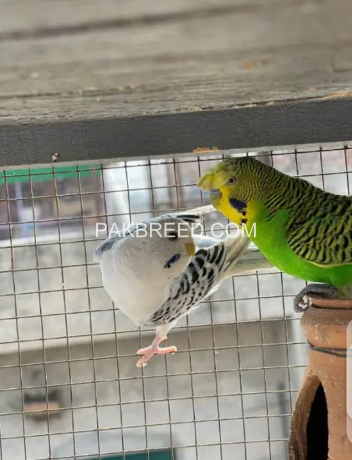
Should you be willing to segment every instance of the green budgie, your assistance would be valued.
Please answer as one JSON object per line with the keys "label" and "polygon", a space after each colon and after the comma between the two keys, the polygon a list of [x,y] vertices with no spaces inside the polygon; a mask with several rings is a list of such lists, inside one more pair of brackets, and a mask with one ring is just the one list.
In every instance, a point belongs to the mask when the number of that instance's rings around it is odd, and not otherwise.
{"label": "green budgie", "polygon": [[289,176],[251,157],[226,158],[204,174],[197,183],[200,189],[210,191],[212,205],[230,220],[239,226],[245,226],[249,237],[272,264],[282,271],[299,278],[316,283],[306,286],[296,297],[294,303],[294,311],[301,311],[308,305],[304,300],[307,295],[312,294],[333,298],[352,298],[352,197],[328,193],[302,179]]}

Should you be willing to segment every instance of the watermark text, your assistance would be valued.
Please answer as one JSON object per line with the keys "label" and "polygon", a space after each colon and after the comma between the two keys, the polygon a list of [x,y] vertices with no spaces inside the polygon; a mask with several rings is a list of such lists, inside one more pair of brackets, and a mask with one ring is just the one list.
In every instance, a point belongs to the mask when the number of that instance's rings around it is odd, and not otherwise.
{"label": "watermark text", "polygon": [[252,236],[256,237],[256,225],[254,222],[250,227],[247,225],[239,225],[232,223],[225,225],[221,223],[214,223],[208,229],[200,223],[176,223],[168,222],[164,223],[154,222],[147,223],[123,225],[122,228],[113,223],[109,230],[106,223],[97,223],[95,233],[97,238],[107,234],[109,238],[114,237],[123,238],[129,236],[136,238],[142,238],[155,236],[169,238],[187,238],[203,234],[217,238],[222,238],[228,236],[234,236],[240,232],[243,236],[251,237]]}

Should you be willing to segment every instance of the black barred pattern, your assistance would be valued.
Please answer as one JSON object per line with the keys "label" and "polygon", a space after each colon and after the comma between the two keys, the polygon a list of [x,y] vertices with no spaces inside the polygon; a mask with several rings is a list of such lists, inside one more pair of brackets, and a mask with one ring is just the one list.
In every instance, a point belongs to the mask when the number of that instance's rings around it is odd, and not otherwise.
{"label": "black barred pattern", "polygon": [[[193,224],[200,223],[204,221],[204,216],[201,214],[196,214],[176,213],[171,213],[163,216],[164,217],[178,218],[189,224]],[[155,218],[153,219],[157,219],[159,218]]]}
{"label": "black barred pattern", "polygon": [[245,218],[246,214],[246,204],[254,198],[258,199],[263,193],[263,184],[269,184],[275,182],[277,170],[251,157],[241,157],[239,158],[233,158],[225,159],[221,168],[222,169],[226,170],[228,177],[233,176],[236,180],[234,185],[229,186],[229,191],[230,201],[233,200],[238,203],[235,207]]}
{"label": "black barred pattern", "polygon": [[[339,265],[352,264],[352,198],[348,197],[332,195],[315,188],[311,194],[309,205],[306,209],[292,215],[289,221],[287,231],[288,244],[295,253],[301,257],[311,262],[321,265]],[[303,200],[308,199],[304,195]]]}
{"label": "black barred pattern", "polygon": [[169,296],[165,303],[153,314],[146,324],[146,326],[158,326],[171,323],[187,313],[201,302],[219,282],[224,269],[227,253],[224,243],[220,243],[206,249],[199,249],[190,263],[186,268],[173,282],[170,288]]}
{"label": "black barred pattern", "polygon": [[264,201],[270,221],[280,209],[286,209],[292,211],[286,229],[286,237],[290,248],[301,258],[319,265],[343,265],[352,263],[352,197],[336,195],[326,192],[301,179],[287,176],[277,172],[273,185],[273,191],[266,194]]}

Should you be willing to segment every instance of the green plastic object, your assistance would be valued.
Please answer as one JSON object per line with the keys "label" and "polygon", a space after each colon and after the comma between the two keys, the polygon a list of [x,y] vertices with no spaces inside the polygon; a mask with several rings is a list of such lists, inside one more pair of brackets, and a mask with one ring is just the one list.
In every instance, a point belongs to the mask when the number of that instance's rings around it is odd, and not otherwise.
{"label": "green plastic object", "polygon": [[56,166],[45,168],[39,168],[21,169],[0,171],[0,185],[5,184],[5,177],[8,184],[15,183],[28,182],[29,180],[32,182],[51,181],[55,178],[56,180],[61,179],[76,178],[79,173],[79,177],[90,177],[94,170],[99,176],[100,172],[100,165],[80,165],[78,166]]}
{"label": "green plastic object", "polygon": [[98,460],[102,459],[107,460],[173,460],[176,458],[172,454],[172,450],[162,450],[164,451],[145,452],[126,454],[124,455],[102,456],[98,459],[99,458],[93,458],[89,460]]}

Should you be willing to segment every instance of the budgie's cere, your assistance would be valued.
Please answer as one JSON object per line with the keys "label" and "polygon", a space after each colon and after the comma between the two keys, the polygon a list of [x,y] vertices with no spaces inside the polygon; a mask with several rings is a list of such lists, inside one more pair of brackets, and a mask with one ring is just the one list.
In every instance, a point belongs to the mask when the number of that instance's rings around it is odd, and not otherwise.
{"label": "budgie's cere", "polygon": [[[240,234],[226,238],[224,242],[217,239],[192,235],[190,223],[198,221],[200,217],[196,214],[184,214],[164,216],[147,221],[145,229],[147,236],[135,237],[134,233],[121,238],[112,236],[103,242],[95,251],[95,260],[100,262],[103,284],[107,292],[115,304],[119,308],[138,326],[156,326],[156,336],[151,346],[138,351],[142,358],[138,361],[137,366],[142,366],[155,354],[175,353],[176,347],[159,348],[159,344],[167,338],[167,333],[180,317],[188,313],[215,290],[224,279],[238,272],[250,271],[262,267],[267,268],[272,265],[257,251],[257,257],[248,250],[248,263],[236,263],[251,242]],[[160,225],[160,232],[150,232],[150,227],[156,223]],[[196,245],[201,248],[195,253]],[[134,226],[135,233],[138,226]]]}
{"label": "budgie's cere", "polygon": [[328,193],[299,178],[295,178],[284,174],[269,166],[249,157],[225,159],[202,176],[198,183],[200,189],[210,191],[212,205],[237,225],[245,225],[250,238],[273,265],[285,272],[302,279],[326,284],[310,284],[295,298],[295,311],[301,311],[306,304],[303,300],[307,294],[325,295],[331,297],[351,296],[352,274],[352,198]]}

